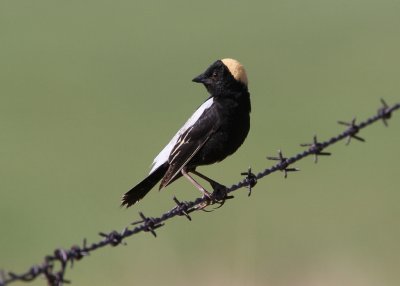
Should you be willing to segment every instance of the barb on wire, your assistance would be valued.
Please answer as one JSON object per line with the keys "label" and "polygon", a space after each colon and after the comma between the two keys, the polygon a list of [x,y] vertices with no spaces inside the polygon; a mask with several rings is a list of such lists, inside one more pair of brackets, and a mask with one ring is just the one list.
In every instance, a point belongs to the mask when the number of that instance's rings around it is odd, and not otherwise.
{"label": "barb on wire", "polygon": [[246,176],[245,180],[246,180],[247,187],[249,191],[248,194],[248,196],[251,196],[252,190],[253,187],[257,184],[257,180],[256,176],[252,173],[252,170],[250,166],[246,172],[242,172],[241,175]]}
{"label": "barb on wire", "polygon": [[388,125],[387,120],[391,118],[391,112],[387,112],[389,108],[388,104],[387,104],[383,98],[381,98],[382,107],[378,110],[378,115],[379,115],[383,116],[381,118],[385,126],[388,127]]}
{"label": "barb on wire", "polygon": [[313,143],[306,143],[300,144],[300,146],[305,147],[309,147],[309,150],[312,150],[314,155],[314,162],[317,163],[318,161],[318,156],[329,156],[332,154],[329,152],[323,152],[322,150],[324,149],[321,144],[321,143],[318,142],[317,135],[314,135],[313,139]]}
{"label": "barb on wire", "polygon": [[184,208],[184,203],[180,202],[174,195],[173,199],[176,204],[176,207],[175,208],[180,211],[179,215],[181,216],[185,216],[190,222],[192,220],[191,216],[188,213]]}
{"label": "barb on wire", "polygon": [[133,223],[128,227],[119,232],[114,230],[108,233],[99,233],[101,240],[90,244],[84,238],[82,246],[75,245],[68,249],[57,249],[50,255],[46,255],[42,263],[31,267],[24,273],[18,274],[8,271],[0,270],[0,286],[5,286],[17,281],[28,282],[35,280],[39,276],[43,275],[50,286],[60,286],[71,282],[64,278],[67,267],[84,258],[97,249],[107,246],[117,246],[124,243],[124,239],[141,232],[149,232],[156,238],[156,229],[164,226],[164,222],[176,216],[185,216],[189,221],[193,220],[189,214],[195,211],[203,210],[198,207],[205,204],[210,205],[218,203],[220,208],[226,200],[234,197],[228,194],[246,186],[249,190],[249,195],[258,180],[272,173],[279,171],[284,171],[286,179],[288,172],[298,171],[298,169],[289,166],[298,161],[310,155],[314,155],[314,161],[317,162],[317,157],[323,155],[331,155],[331,153],[323,151],[328,147],[348,137],[347,145],[352,138],[364,142],[365,140],[357,135],[362,129],[380,120],[387,126],[387,120],[391,118],[392,113],[400,108],[400,103],[390,106],[382,99],[382,107],[378,110],[377,114],[357,124],[354,118],[350,123],[344,122],[340,122],[348,127],[345,131],[325,141],[318,142],[316,134],[313,139],[313,143],[301,144],[301,146],[309,148],[291,157],[284,157],[281,151],[278,152],[278,157],[268,157],[268,159],[279,161],[277,164],[254,175],[250,167],[248,171],[240,174],[246,176],[243,180],[227,188],[215,182],[214,191],[212,195],[212,199],[206,198],[198,198],[193,201],[181,202],[175,197],[173,198],[175,205],[171,210],[166,212],[158,217],[148,217],[140,212],[139,215],[141,219]]}
{"label": "barb on wire", "polygon": [[356,134],[359,132],[359,128],[356,123],[356,118],[352,118],[354,119],[350,122],[338,121],[339,124],[343,125],[348,126],[349,136],[348,134],[346,145],[349,145],[351,141],[352,138],[362,142],[366,142],[364,141],[366,140]]}
{"label": "barb on wire", "polygon": [[278,157],[274,157],[268,156],[267,159],[270,160],[279,161],[279,164],[277,165],[279,168],[279,170],[284,172],[284,178],[286,179],[288,175],[289,172],[292,172],[301,171],[297,168],[289,168],[287,167],[291,164],[287,161],[287,158],[283,157],[282,151],[280,150],[278,150]]}

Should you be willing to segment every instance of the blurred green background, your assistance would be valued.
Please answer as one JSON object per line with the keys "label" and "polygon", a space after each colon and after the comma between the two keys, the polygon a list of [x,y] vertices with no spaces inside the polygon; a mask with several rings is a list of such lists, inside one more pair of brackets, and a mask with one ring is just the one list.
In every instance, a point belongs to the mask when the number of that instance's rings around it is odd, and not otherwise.
{"label": "blurred green background", "polygon": [[[174,194],[183,201],[200,195],[186,180],[180,180],[162,192],[153,191],[139,205],[127,210],[118,208],[121,195],[145,176],[153,159],[176,131],[207,96],[205,88],[190,81],[216,59],[231,57],[240,60],[247,69],[253,106],[251,131],[246,142],[236,154],[219,164],[198,169],[228,186],[242,179],[239,173],[251,166],[255,172],[271,165],[265,158],[281,148],[288,156],[302,149],[297,144],[309,141],[316,132],[322,140],[343,130],[336,120],[362,119],[376,112],[381,96],[391,103],[400,102],[400,2],[388,0],[304,1],[159,1],[36,1],[2,0],[0,4],[0,227],[0,268],[21,273],[58,247],[66,248],[87,238],[89,242],[98,240],[98,231],[120,230],[138,218],[138,210],[154,217],[171,208]],[[398,186],[400,146],[400,114],[394,114],[387,129],[380,122],[361,133],[368,143],[353,142],[346,148],[343,142],[329,149],[334,156],[321,159],[317,166],[308,158],[295,165],[303,170],[284,180],[282,174],[275,174],[260,181],[249,199],[245,190],[236,193],[236,198],[214,213],[194,213],[192,223],[183,218],[175,219],[159,230],[157,240],[149,234],[140,234],[126,241],[129,245],[97,251],[67,271],[67,278],[78,285],[400,285],[400,195]],[[44,285],[45,281],[41,278],[30,285]]]}

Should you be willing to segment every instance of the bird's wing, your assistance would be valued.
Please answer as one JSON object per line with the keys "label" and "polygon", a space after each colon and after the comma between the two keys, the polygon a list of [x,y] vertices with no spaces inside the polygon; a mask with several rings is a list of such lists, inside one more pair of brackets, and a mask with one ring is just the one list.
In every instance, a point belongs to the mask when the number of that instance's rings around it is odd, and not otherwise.
{"label": "bird's wing", "polygon": [[214,109],[206,109],[193,125],[191,126],[179,136],[169,155],[168,162],[170,166],[161,182],[160,189],[168,185],[180,172],[188,163],[193,158],[209,139],[219,128],[219,119],[217,114]]}
{"label": "bird's wing", "polygon": [[150,171],[150,175],[152,173],[169,160],[170,155],[180,136],[184,133],[191,127],[195,124],[205,111],[210,108],[213,103],[213,98],[210,97],[198,108],[182,127],[164,148],[155,158],[153,162],[152,167]]}

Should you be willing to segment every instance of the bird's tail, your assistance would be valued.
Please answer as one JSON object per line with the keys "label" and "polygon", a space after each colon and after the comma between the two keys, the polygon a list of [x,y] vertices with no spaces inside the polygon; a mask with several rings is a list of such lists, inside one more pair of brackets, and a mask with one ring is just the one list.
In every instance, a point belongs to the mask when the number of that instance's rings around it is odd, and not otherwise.
{"label": "bird's tail", "polygon": [[127,208],[131,206],[140,200],[159,182],[166,172],[168,168],[168,163],[166,162],[158,168],[142,181],[126,193],[123,195],[121,206],[126,206]]}

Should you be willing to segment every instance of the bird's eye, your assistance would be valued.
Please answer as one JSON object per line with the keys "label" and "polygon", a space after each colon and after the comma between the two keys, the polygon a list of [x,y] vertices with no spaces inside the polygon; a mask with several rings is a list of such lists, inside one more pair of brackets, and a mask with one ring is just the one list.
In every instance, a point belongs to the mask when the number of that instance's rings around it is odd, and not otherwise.
{"label": "bird's eye", "polygon": [[215,71],[213,72],[211,77],[214,79],[218,78],[217,77],[217,71]]}

